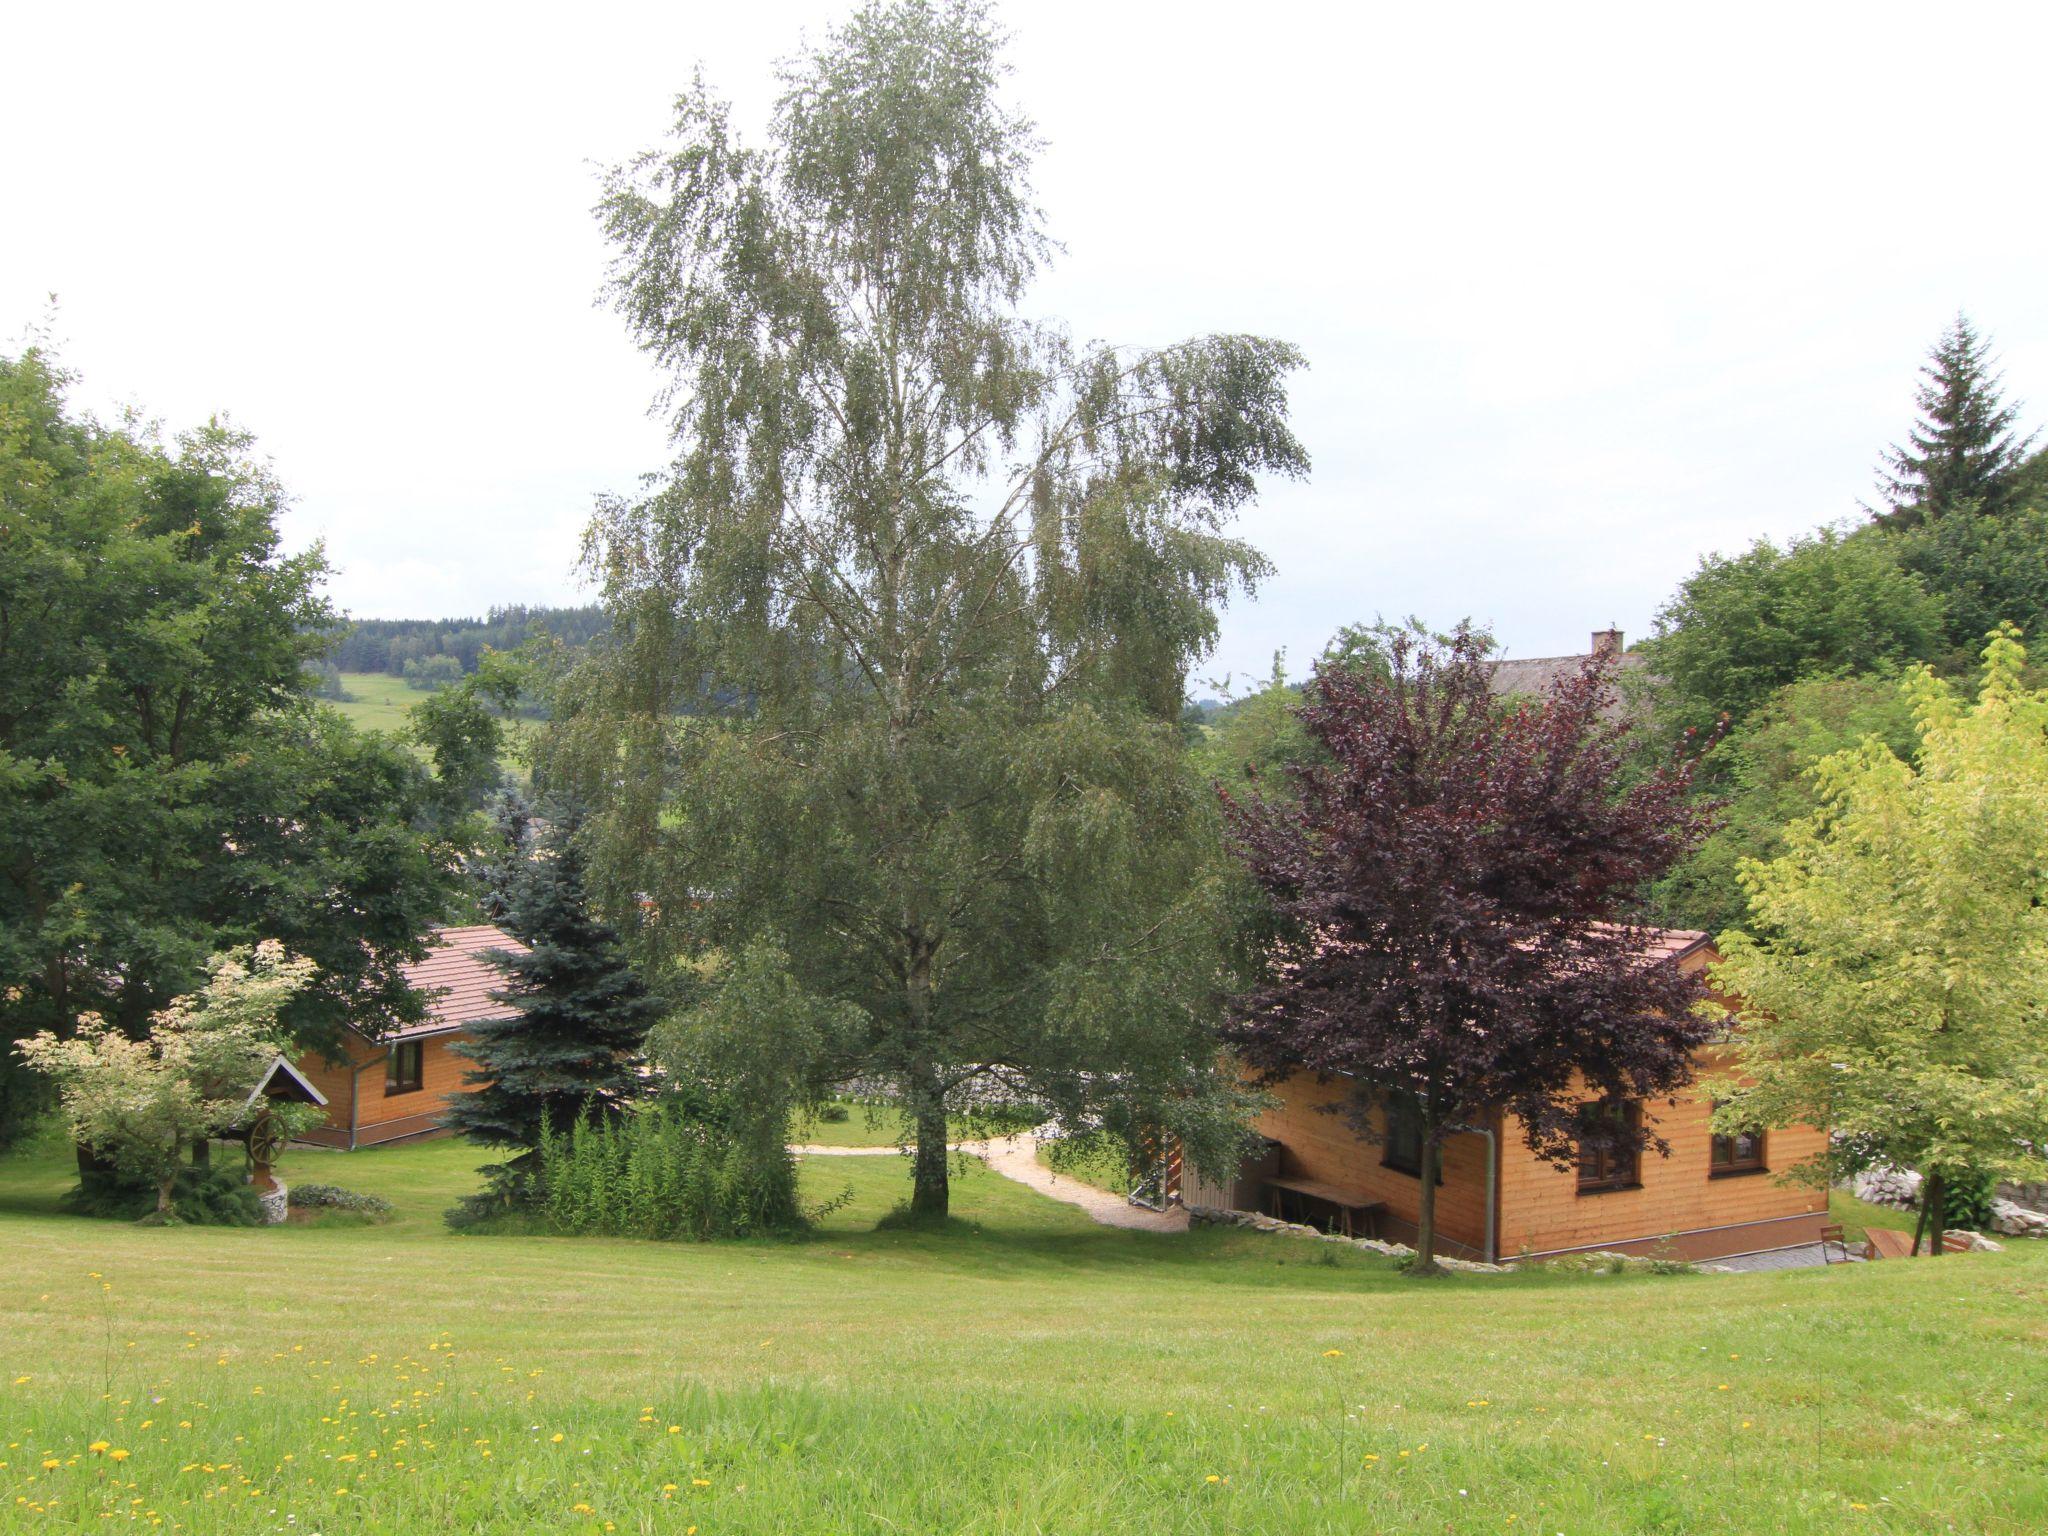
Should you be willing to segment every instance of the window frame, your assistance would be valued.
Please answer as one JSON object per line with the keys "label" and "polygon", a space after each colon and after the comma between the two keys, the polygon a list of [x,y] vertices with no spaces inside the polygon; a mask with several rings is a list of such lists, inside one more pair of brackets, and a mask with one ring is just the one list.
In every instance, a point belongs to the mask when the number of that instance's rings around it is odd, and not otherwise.
{"label": "window frame", "polygon": [[[1641,1188],[1641,1148],[1588,1148],[1581,1139],[1576,1160],[1576,1193],[1580,1195],[1602,1194]],[[1597,1113],[1613,1113],[1618,1110],[1632,1132],[1640,1129],[1641,1106],[1639,1101],[1609,1098],[1583,1104],[1579,1110],[1583,1119]]]}
{"label": "window frame", "polygon": [[[392,1097],[422,1091],[424,1074],[424,1041],[415,1039],[394,1041],[387,1054],[387,1073],[385,1083],[385,1097]],[[401,1063],[409,1057],[412,1070],[409,1078],[401,1072]]]}
{"label": "window frame", "polygon": [[[1768,1150],[1767,1132],[1761,1129],[1726,1135],[1715,1133],[1710,1136],[1709,1159],[1709,1178],[1722,1178],[1746,1176],[1768,1172],[1767,1154]],[[1752,1140],[1755,1148],[1749,1157],[1739,1159],[1734,1155],[1736,1145],[1742,1139]],[[1728,1156],[1722,1156],[1725,1147]]]}
{"label": "window frame", "polygon": [[[1397,1091],[1387,1093],[1382,1106],[1383,1135],[1381,1167],[1419,1180],[1422,1166],[1422,1129],[1420,1109],[1411,1095]],[[1404,1131],[1413,1135],[1413,1158],[1405,1156],[1396,1140],[1397,1118]]]}

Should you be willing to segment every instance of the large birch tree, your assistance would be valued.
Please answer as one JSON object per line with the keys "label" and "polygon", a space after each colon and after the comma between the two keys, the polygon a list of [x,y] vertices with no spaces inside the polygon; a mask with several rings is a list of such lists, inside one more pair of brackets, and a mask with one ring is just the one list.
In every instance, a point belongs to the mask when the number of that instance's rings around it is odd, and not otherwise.
{"label": "large birch tree", "polygon": [[1307,458],[1285,420],[1294,348],[1250,335],[1207,336],[1156,349],[1085,343],[1019,312],[1028,285],[1052,250],[1031,195],[1034,131],[1004,100],[1000,41],[978,4],[872,5],[785,67],[767,143],[744,143],[725,104],[699,81],[677,103],[673,143],[612,173],[599,212],[616,256],[610,291],[640,345],[667,371],[676,459],[643,499],[602,504],[587,543],[614,625],[611,639],[563,685],[541,771],[575,783],[596,807],[589,835],[614,911],[643,913],[640,942],[652,960],[708,965],[757,941],[786,953],[793,982],[857,1026],[840,1031],[815,1071],[890,1079],[907,1104],[916,1213],[947,1210],[946,1106],[987,1080],[1126,1139],[1165,1129],[1220,1157],[1236,1095],[1214,1070],[1221,838],[1177,728],[1188,665],[1212,645],[1218,605],[1266,567],[1228,528],[1263,473],[1301,474]]}

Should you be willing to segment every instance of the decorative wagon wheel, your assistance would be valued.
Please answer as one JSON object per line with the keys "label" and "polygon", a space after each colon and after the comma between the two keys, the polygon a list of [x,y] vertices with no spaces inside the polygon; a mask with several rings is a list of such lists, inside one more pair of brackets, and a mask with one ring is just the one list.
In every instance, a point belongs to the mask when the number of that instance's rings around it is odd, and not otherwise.
{"label": "decorative wagon wheel", "polygon": [[252,1163],[266,1168],[274,1164],[284,1149],[286,1138],[272,1115],[267,1110],[256,1118],[247,1132],[246,1145],[249,1158]]}

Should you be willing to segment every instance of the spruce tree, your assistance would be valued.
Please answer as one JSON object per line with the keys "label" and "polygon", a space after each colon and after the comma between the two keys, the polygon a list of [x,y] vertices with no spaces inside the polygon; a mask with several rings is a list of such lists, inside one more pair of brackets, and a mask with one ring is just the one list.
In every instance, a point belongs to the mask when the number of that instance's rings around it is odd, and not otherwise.
{"label": "spruce tree", "polygon": [[520,1150],[506,1168],[515,1173],[529,1164],[544,1121],[561,1130],[584,1114],[615,1114],[641,1093],[637,1067],[642,1042],[662,1007],[628,965],[618,931],[593,913],[586,893],[584,859],[576,836],[581,814],[572,806],[556,804],[535,831],[532,855],[516,863],[501,923],[528,951],[494,951],[489,957],[509,981],[498,997],[518,1008],[511,1018],[471,1025],[472,1041],[454,1048],[478,1064],[466,1081],[483,1085],[452,1101],[445,1123],[479,1144]]}
{"label": "spruce tree", "polygon": [[484,851],[468,859],[468,872],[478,888],[477,907],[485,921],[499,925],[508,921],[514,904],[514,890],[520,874],[531,858],[534,815],[533,806],[515,786],[494,797],[490,810],[492,836]]}
{"label": "spruce tree", "polygon": [[1930,353],[1914,400],[1920,417],[1905,443],[1887,449],[1880,462],[1880,487],[1886,503],[1878,518],[1896,528],[1931,522],[1961,506],[1974,503],[1979,512],[1996,517],[2018,504],[2021,468],[2033,439],[2015,434],[2019,403],[2005,404],[2001,394],[2002,377],[1993,370],[1988,338],[1980,337],[1966,315],[1960,314]]}

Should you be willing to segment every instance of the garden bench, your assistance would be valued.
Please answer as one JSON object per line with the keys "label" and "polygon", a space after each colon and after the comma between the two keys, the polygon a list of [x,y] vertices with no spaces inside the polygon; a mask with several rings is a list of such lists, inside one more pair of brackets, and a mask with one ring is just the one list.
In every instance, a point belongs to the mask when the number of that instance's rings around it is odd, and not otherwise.
{"label": "garden bench", "polygon": [[1343,1235],[1348,1237],[1359,1235],[1355,1228],[1364,1228],[1364,1235],[1377,1237],[1378,1217],[1385,1211],[1385,1204],[1364,1191],[1312,1180],[1288,1178],[1269,1178],[1264,1182],[1271,1193],[1272,1214],[1285,1220],[1288,1197],[1293,1196],[1297,1205],[1303,1200],[1317,1201],[1335,1207]]}

